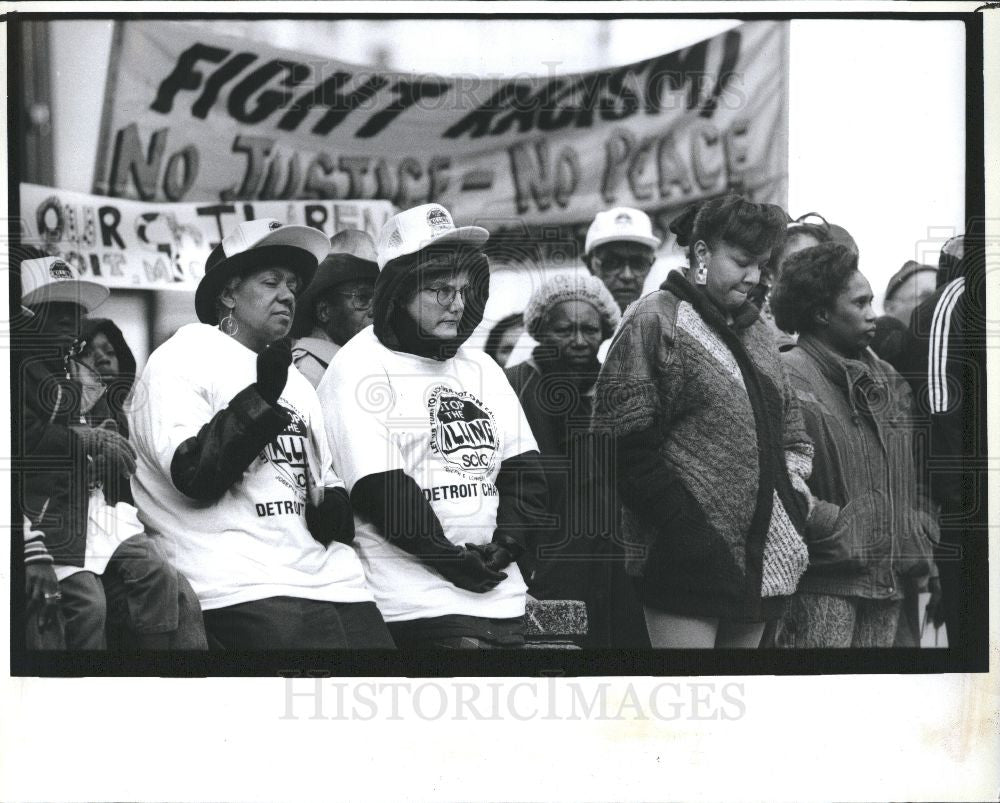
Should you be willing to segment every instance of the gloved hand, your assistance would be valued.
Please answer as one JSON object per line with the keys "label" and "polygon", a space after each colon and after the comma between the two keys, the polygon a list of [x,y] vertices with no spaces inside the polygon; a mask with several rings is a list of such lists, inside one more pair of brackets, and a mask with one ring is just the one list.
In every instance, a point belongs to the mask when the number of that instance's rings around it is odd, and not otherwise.
{"label": "gloved hand", "polygon": [[314,538],[324,546],[328,546],[334,541],[346,544],[352,543],[355,536],[354,518],[348,494],[343,488],[327,488],[323,500],[317,508],[309,504],[306,509],[306,517],[307,527]]}
{"label": "gloved hand", "polygon": [[474,545],[470,544],[469,548],[475,550],[482,558],[486,567],[494,571],[500,571],[508,566],[513,562],[513,558],[510,552],[504,547],[495,543],[490,543],[483,545]]}
{"label": "gloved hand", "polygon": [[483,545],[466,545],[471,549],[477,551],[482,557],[487,568],[498,572],[504,569],[519,558],[523,551],[521,545],[508,535],[495,535],[493,542]]}
{"label": "gloved hand", "polygon": [[256,387],[261,396],[272,406],[276,405],[279,397],[285,386],[287,379],[288,369],[292,361],[291,344],[287,338],[282,338],[266,347],[257,357],[257,374]]}
{"label": "gloved hand", "polygon": [[484,593],[492,590],[507,577],[506,573],[495,571],[487,566],[483,557],[475,545],[467,544],[463,547],[459,547],[453,555],[436,556],[423,559],[444,577],[458,587],[476,593]]}
{"label": "gloved hand", "polygon": [[88,426],[72,427],[73,431],[82,443],[84,450],[94,461],[92,470],[95,477],[103,477],[110,471],[130,478],[136,471],[136,453],[128,440],[117,431],[117,425],[109,419],[95,429]]}

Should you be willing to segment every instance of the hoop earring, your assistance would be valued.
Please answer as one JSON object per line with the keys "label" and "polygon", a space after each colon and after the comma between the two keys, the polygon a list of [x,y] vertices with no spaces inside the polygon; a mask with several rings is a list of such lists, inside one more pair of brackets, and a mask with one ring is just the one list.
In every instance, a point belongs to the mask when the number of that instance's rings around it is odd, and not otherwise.
{"label": "hoop earring", "polygon": [[231,337],[235,337],[239,330],[239,323],[233,318],[231,310],[224,318],[220,320],[218,327],[223,333]]}
{"label": "hoop earring", "polygon": [[707,268],[703,261],[699,260],[695,275],[695,283],[698,285],[703,285],[707,284]]}

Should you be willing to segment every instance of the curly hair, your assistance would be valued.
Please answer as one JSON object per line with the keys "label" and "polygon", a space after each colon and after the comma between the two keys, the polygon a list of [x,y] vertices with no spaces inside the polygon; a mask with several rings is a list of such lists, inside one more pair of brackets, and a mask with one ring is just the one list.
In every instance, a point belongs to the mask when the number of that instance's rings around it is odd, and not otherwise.
{"label": "curly hair", "polygon": [[688,248],[688,261],[692,266],[695,262],[694,243],[702,240],[711,246],[723,242],[743,248],[753,254],[761,254],[768,251],[774,252],[782,247],[788,216],[784,210],[773,204],[755,203],[733,193],[698,204],[692,204],[670,224],[670,230],[676,235],[677,245]]}
{"label": "curly hair", "polygon": [[777,326],[788,333],[813,331],[815,324],[815,314],[818,310],[829,308],[833,305],[837,296],[846,289],[853,273],[858,270],[858,255],[844,245],[828,242],[807,248],[792,254],[783,265],[770,296],[770,306]]}

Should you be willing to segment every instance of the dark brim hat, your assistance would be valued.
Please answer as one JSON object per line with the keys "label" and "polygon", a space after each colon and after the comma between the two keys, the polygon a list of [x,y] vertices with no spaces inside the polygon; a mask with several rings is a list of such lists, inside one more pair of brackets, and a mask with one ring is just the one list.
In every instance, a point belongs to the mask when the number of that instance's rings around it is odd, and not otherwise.
{"label": "dark brim hat", "polygon": [[332,253],[323,260],[316,271],[315,276],[297,300],[295,318],[291,331],[292,337],[303,337],[308,335],[313,326],[312,316],[315,303],[328,291],[344,283],[358,281],[375,282],[379,274],[376,262],[360,258],[351,254],[341,253]]}
{"label": "dark brim hat", "polygon": [[305,287],[311,282],[319,262],[330,252],[330,242],[322,232],[307,226],[285,225],[274,219],[265,218],[241,223],[211,252],[206,262],[205,273],[196,290],[195,307],[198,319],[204,323],[217,324],[216,299],[227,281],[234,276],[276,265],[280,265],[296,271]]}
{"label": "dark brim hat", "polygon": [[936,275],[938,269],[933,266],[924,264],[911,260],[905,263],[902,268],[891,277],[888,283],[884,297],[885,301],[891,300],[896,293],[907,280],[921,271],[926,271]]}

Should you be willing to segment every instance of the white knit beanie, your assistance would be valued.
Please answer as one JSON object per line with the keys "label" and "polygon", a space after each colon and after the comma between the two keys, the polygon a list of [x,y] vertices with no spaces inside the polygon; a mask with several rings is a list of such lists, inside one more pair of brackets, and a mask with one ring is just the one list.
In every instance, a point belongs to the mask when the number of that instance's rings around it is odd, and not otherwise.
{"label": "white knit beanie", "polygon": [[620,320],[620,312],[616,301],[599,278],[588,274],[560,274],[549,279],[532,295],[524,312],[524,320],[527,331],[533,338],[538,339],[546,315],[555,305],[567,300],[578,300],[591,304],[599,314],[605,337],[609,337],[614,331]]}

